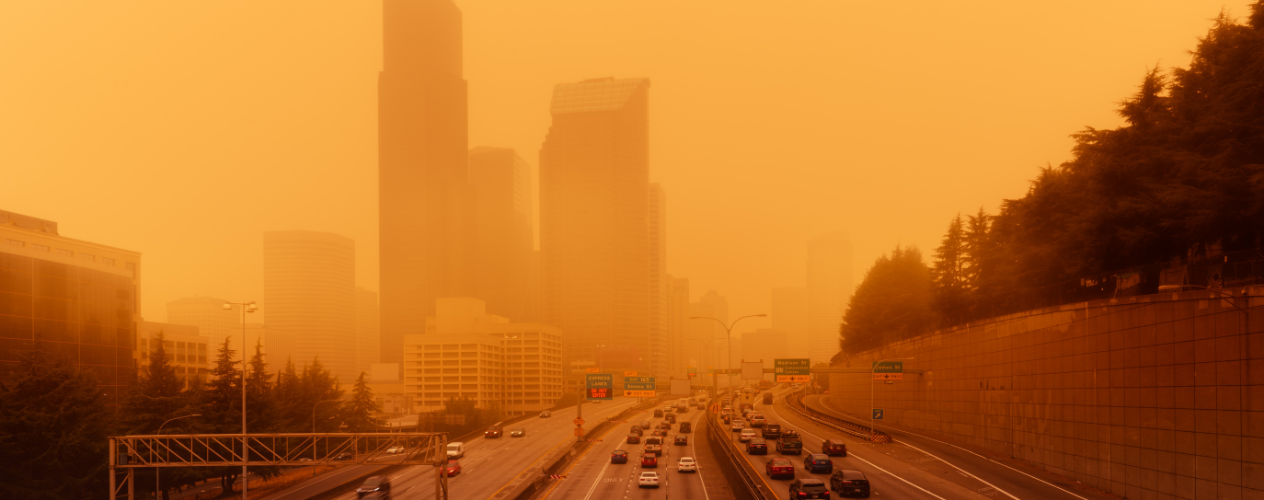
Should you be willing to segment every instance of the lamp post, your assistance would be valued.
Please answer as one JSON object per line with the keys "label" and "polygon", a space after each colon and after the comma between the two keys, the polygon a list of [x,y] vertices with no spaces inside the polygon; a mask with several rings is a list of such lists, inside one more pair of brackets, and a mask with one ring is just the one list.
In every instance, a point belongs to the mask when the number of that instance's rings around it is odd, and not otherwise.
{"label": "lamp post", "polygon": [[339,399],[329,399],[320,401],[314,404],[313,408],[312,421],[313,445],[313,478],[316,474],[316,469],[315,462],[317,458],[316,451],[317,453],[317,448],[315,444],[316,422],[316,410],[319,405],[325,403],[342,401]]}
{"label": "lamp post", "polygon": [[[160,482],[160,472],[161,468],[155,466],[155,499],[158,500],[161,495]],[[172,421],[187,418],[198,417],[202,414],[193,414],[169,419],[162,423],[155,434],[160,434],[164,426],[168,423]]]}
{"label": "lamp post", "polygon": [[914,360],[914,357],[906,357],[902,358],[886,358],[873,363],[871,366],[871,424],[870,426],[871,440],[874,432],[874,396],[873,375],[876,371],[876,367],[881,363],[886,361],[903,360]]}
{"label": "lamp post", "polygon": [[248,461],[247,415],[246,404],[246,346],[246,329],[245,314],[255,312],[258,308],[254,301],[241,303],[225,302],[222,309],[231,311],[234,305],[242,307],[242,337],[243,341],[242,356],[241,389],[242,387],[242,435],[243,452],[242,481],[243,488],[242,495],[242,499],[246,500],[248,492],[248,477],[247,479],[248,467],[243,463]]}
{"label": "lamp post", "polygon": [[726,371],[730,377],[730,387],[734,386],[731,378],[733,374],[731,366],[732,351],[731,338],[731,330],[741,320],[754,317],[766,317],[766,314],[756,314],[737,318],[731,323],[725,326],[725,323],[718,319],[710,317],[691,317],[688,319],[708,319],[717,322],[726,329],[726,339],[728,341],[728,358],[726,361]]}

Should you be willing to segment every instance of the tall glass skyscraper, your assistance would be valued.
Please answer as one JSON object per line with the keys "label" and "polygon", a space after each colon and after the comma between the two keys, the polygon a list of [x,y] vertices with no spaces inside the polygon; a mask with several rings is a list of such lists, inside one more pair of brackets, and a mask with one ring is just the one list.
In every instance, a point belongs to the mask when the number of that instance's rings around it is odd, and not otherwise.
{"label": "tall glass skyscraper", "polygon": [[[266,327],[292,334],[294,339],[294,363],[298,366],[311,363],[316,356],[345,385],[351,384],[359,374],[357,364],[355,262],[354,241],[336,234],[307,231],[279,231],[264,233],[264,292],[263,311],[266,315]],[[275,369],[284,366],[286,359],[270,359],[269,363]]]}

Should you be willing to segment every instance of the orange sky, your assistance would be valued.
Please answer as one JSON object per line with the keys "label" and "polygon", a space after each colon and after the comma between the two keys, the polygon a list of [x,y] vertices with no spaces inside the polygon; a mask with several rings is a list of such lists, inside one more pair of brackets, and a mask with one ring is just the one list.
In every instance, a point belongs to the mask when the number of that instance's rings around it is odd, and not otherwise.
{"label": "orange sky", "polygon": [[[663,183],[668,193],[669,272],[691,279],[695,300],[709,288],[728,296],[732,315],[767,312],[770,287],[803,285],[806,240],[828,230],[845,229],[854,241],[857,282],[875,257],[899,243],[920,245],[929,256],[952,215],[1022,195],[1039,166],[1069,159],[1070,134],[1088,126],[1117,127],[1116,103],[1134,91],[1148,67],[1186,65],[1190,51],[1222,7],[1238,17],[1248,14],[1247,0],[876,2],[843,1],[723,2],[546,0],[457,1],[465,16],[465,76],[469,83],[470,145],[514,147],[533,165],[549,123],[548,102],[553,84],[603,76],[651,78],[651,179]],[[357,240],[358,284],[377,290],[376,78],[381,66],[380,2],[228,1],[0,2],[0,209],[58,221],[63,235],[143,252],[142,315],[163,321],[166,301],[198,294],[237,300],[262,300],[262,231],[304,229],[335,232]]]}

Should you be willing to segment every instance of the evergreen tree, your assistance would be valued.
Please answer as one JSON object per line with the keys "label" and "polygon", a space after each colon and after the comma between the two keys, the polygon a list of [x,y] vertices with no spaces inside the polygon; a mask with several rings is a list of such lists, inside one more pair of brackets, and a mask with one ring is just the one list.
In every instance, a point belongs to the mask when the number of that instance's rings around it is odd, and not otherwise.
{"label": "evergreen tree", "polygon": [[950,223],[947,231],[935,253],[934,267],[931,272],[935,295],[935,304],[941,318],[951,321],[958,319],[966,302],[967,286],[967,271],[968,253],[964,225],[959,213]]}
{"label": "evergreen tree", "polygon": [[852,296],[840,330],[842,350],[852,353],[867,350],[927,332],[934,324],[930,269],[924,264],[920,251],[915,247],[903,248],[897,247],[890,256],[884,255],[875,261]]}
{"label": "evergreen tree", "polygon": [[365,375],[363,371],[357,379],[352,391],[352,398],[343,404],[343,420],[347,425],[349,432],[369,432],[377,428],[373,415],[378,409],[372,390],[368,385],[365,379]]}
{"label": "evergreen tree", "polygon": [[267,364],[264,359],[260,340],[255,347],[255,352],[250,361],[250,370],[247,377],[247,400],[248,428],[253,432],[271,432],[279,430],[280,420],[272,382],[267,370]]}
{"label": "evergreen tree", "polygon": [[339,418],[340,408],[334,404],[318,405],[318,402],[341,399],[344,393],[339,387],[337,380],[323,365],[317,356],[312,363],[304,368],[301,378],[302,397],[295,410],[305,410],[309,424],[314,413],[316,424],[316,432],[338,432],[341,422]]}
{"label": "evergreen tree", "polygon": [[184,388],[184,382],[176,373],[165,350],[165,334],[160,331],[152,343],[157,346],[148,352],[150,363],[142,371],[126,397],[122,411],[123,429],[126,434],[153,434],[166,420],[180,415],[188,404]]}
{"label": "evergreen tree", "polygon": [[[199,394],[198,405],[203,416],[199,419],[205,423],[206,432],[229,434],[241,432],[241,377],[242,371],[237,368],[238,362],[233,360],[237,351],[230,348],[231,337],[226,337],[217,354],[215,367],[212,371],[210,380]],[[207,472],[220,480],[222,491],[221,496],[230,496],[241,469],[237,467],[213,467]]]}
{"label": "evergreen tree", "polygon": [[308,409],[299,408],[305,400],[302,383],[292,359],[287,359],[285,369],[278,374],[274,390],[274,399],[277,405],[278,416],[281,428],[288,432],[301,432],[305,429],[310,430]]}

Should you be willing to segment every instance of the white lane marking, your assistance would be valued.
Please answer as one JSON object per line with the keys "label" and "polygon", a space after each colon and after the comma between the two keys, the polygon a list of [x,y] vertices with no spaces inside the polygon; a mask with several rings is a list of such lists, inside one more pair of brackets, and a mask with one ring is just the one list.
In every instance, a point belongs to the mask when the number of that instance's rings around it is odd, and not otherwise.
{"label": "white lane marking", "polygon": [[[848,456],[856,458],[868,464],[876,469],[885,473],[915,488],[922,491],[931,496],[941,500],[945,499],[895,474],[880,467],[875,464],[856,455],[853,451],[849,451]],[[799,427],[800,431],[824,442],[824,438],[807,431],[804,427]],[[775,406],[771,406],[772,410],[782,422],[786,422],[789,425],[787,420],[776,410]]]}
{"label": "white lane marking", "polygon": [[[600,482],[610,464],[611,460],[606,460],[606,461],[598,475],[583,500],[589,500]],[[619,446],[622,446],[622,442]],[[620,449],[617,446],[616,449]]]}
{"label": "white lane marking", "polygon": [[[976,456],[983,459],[1024,475],[1039,482],[1064,492],[1076,498],[1083,500],[1088,500],[1087,498],[1077,495],[1066,489],[1048,482],[1002,463],[959,446],[936,439],[901,429],[900,432],[912,435],[953,447]],[[892,442],[897,442],[918,450],[939,460],[961,471],[962,469],[935,455],[931,454],[904,441],[898,441],[892,438]],[[843,412],[831,407],[825,403],[825,398],[818,398],[818,400],[824,406],[842,414]],[[970,475],[994,488],[996,487],[976,476]],[[997,488],[1011,498],[1017,499],[1018,498],[1001,489]]]}

